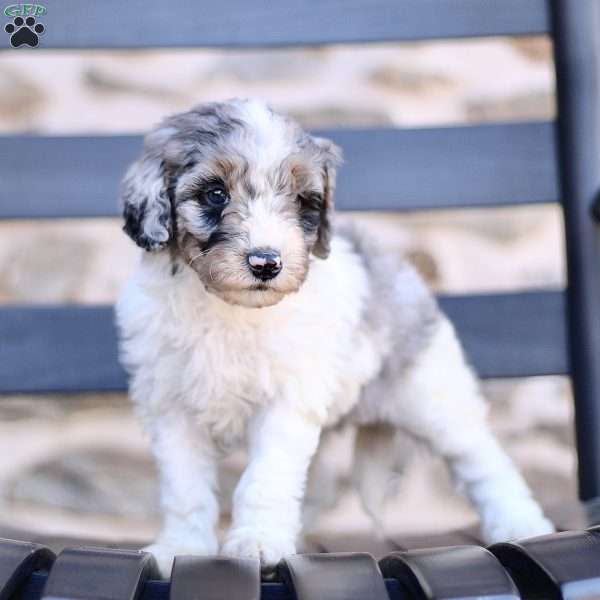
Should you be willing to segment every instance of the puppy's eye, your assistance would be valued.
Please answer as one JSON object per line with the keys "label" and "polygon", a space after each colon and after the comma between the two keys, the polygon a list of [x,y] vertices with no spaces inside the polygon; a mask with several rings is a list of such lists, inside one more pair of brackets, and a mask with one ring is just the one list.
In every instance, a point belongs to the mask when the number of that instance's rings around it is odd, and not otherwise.
{"label": "puppy's eye", "polygon": [[322,200],[320,196],[316,194],[309,194],[305,195],[301,195],[297,197],[297,202],[300,204],[301,210],[310,211],[319,211],[322,203]]}
{"label": "puppy's eye", "polygon": [[223,187],[218,186],[210,188],[204,193],[204,197],[207,204],[212,207],[217,208],[222,208],[227,205],[230,199],[228,193]]}
{"label": "puppy's eye", "polygon": [[304,196],[299,196],[297,199],[300,208],[299,213],[301,223],[304,230],[309,233],[314,232],[318,227],[321,219],[320,216],[320,209],[322,202],[321,198],[317,195],[313,194],[309,194]]}

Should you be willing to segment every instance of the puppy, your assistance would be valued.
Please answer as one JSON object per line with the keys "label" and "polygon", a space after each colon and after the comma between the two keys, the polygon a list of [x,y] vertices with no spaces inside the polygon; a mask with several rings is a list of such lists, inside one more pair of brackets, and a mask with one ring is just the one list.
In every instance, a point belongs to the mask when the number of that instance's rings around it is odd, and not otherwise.
{"label": "puppy", "polygon": [[341,152],[331,141],[306,134],[296,123],[252,99],[204,105],[166,119],[146,137],[143,153],[127,172],[121,189],[126,232],[143,250],[137,270],[117,304],[122,360],[130,375],[130,395],[149,434],[160,475],[164,524],[155,544],[150,547],[166,576],[176,553],[214,555],[220,551],[215,531],[219,514],[216,468],[220,456],[246,441],[250,459],[233,497],[232,525],[220,550],[223,555],[258,558],[268,566],[295,552],[308,469],[319,446],[320,432],[341,423],[363,426],[386,424],[422,440],[445,459],[455,481],[464,489],[480,515],[483,535],[487,542],[547,533],[553,530],[524,481],[488,429],[485,404],[453,328],[418,275],[407,263],[396,263],[358,230],[332,228],[336,168]]}

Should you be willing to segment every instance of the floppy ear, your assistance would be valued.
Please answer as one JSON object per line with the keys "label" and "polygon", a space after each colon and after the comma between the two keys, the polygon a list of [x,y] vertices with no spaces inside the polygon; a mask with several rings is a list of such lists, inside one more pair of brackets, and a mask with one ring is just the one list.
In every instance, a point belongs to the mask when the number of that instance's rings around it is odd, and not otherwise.
{"label": "floppy ear", "polygon": [[319,149],[322,167],[323,185],[324,190],[323,199],[320,210],[320,222],[317,234],[317,240],[312,249],[312,253],[316,256],[324,259],[328,257],[330,250],[330,241],[332,234],[332,222],[334,207],[334,196],[336,181],[336,172],[337,166],[342,162],[342,153],[341,149],[328,139],[312,137]]}
{"label": "floppy ear", "polygon": [[168,136],[163,128],[149,134],[145,139],[143,155],[130,166],[123,179],[121,191],[121,199],[125,223],[123,229],[139,247],[149,251],[157,251],[166,247],[172,238],[173,229],[171,213],[171,204],[167,187],[163,152]]}

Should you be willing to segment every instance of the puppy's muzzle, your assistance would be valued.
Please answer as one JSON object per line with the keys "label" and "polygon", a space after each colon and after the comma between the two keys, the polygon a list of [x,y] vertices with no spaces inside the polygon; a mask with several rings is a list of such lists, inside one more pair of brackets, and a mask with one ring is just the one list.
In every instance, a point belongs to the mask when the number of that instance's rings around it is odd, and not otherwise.
{"label": "puppy's muzzle", "polygon": [[254,276],[262,281],[266,281],[275,278],[282,268],[282,263],[280,254],[274,250],[268,249],[257,249],[250,252],[247,256],[247,261],[250,269]]}

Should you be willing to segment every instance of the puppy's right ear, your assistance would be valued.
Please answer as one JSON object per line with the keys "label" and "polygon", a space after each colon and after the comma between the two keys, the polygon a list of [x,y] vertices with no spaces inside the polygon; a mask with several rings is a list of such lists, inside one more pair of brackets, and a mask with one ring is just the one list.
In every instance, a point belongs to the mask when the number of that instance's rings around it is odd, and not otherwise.
{"label": "puppy's right ear", "polygon": [[160,129],[151,133],[146,137],[143,155],[130,166],[123,179],[121,191],[121,200],[125,223],[123,229],[139,247],[149,251],[156,251],[161,250],[167,246],[172,238],[173,231],[170,200],[166,182],[165,163],[163,156],[164,149],[168,137],[165,131]]}

